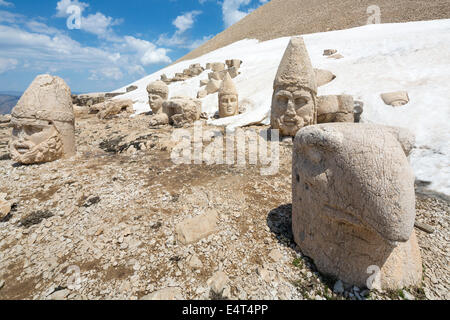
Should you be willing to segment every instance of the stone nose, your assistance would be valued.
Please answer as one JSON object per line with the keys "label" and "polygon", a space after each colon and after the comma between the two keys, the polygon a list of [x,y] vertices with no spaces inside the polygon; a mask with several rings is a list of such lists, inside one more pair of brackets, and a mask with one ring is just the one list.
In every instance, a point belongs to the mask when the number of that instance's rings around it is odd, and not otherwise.
{"label": "stone nose", "polygon": [[288,115],[295,116],[296,112],[295,111],[295,106],[292,100],[290,99],[289,98],[288,102],[286,114]]}

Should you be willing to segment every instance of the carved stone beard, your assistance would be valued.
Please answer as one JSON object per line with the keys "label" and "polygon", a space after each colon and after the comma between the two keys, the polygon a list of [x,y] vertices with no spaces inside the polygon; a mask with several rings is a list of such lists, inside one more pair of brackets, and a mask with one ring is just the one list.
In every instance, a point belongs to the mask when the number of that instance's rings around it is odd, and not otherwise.
{"label": "carved stone beard", "polygon": [[53,134],[48,138],[44,141],[37,145],[32,146],[28,152],[22,153],[18,152],[17,148],[20,144],[24,144],[29,146],[33,143],[27,141],[25,142],[11,142],[9,147],[10,149],[11,158],[15,161],[22,164],[29,164],[49,162],[62,158],[63,154],[63,143],[62,138],[59,132],[55,128]]}

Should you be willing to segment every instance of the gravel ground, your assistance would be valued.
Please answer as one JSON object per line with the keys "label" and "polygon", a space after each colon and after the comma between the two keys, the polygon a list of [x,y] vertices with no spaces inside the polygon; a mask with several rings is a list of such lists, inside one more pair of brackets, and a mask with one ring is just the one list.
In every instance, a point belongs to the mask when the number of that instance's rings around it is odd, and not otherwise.
{"label": "gravel ground", "polygon": [[431,20],[450,18],[450,0],[436,0],[432,1],[418,0],[339,0],[271,0],[270,2],[254,11],[246,17],[174,63],[185,60],[193,59],[242,39],[257,39],[263,41],[289,36],[346,29],[365,25],[368,19],[367,8],[375,4],[380,7],[381,23],[386,23]]}
{"label": "gravel ground", "polygon": [[[20,166],[7,159],[0,161],[0,188],[15,205],[10,215],[0,223],[0,299],[138,299],[164,288],[178,288],[182,298],[193,299],[449,299],[449,202],[434,195],[419,195],[417,205],[418,220],[434,227],[434,234],[428,234],[417,230],[424,266],[424,287],[394,292],[370,292],[366,289],[345,286],[342,294],[333,293],[335,281],[318,273],[310,259],[302,255],[293,241],[291,230],[291,141],[282,142],[280,149],[280,170],[275,176],[260,176],[260,165],[176,165],[170,159],[172,127],[148,128],[148,116],[139,116],[133,119],[120,118],[102,122],[95,117],[78,120],[76,125],[78,153],[74,158],[40,165]],[[218,214],[218,231],[193,244],[185,245],[177,241],[176,224],[207,212]],[[4,146],[10,129],[0,126],[0,146]],[[213,283],[220,283],[221,290],[218,294]],[[210,280],[214,274],[218,277],[224,282]]]}

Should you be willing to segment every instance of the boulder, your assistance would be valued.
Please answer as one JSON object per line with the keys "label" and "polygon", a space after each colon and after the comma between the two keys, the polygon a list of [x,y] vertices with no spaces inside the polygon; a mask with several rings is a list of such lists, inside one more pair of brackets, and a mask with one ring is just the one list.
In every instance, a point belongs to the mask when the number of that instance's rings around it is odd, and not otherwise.
{"label": "boulder", "polygon": [[317,85],[319,87],[329,83],[335,79],[336,77],[333,73],[327,70],[318,69],[314,69],[316,77]]}
{"label": "boulder", "polygon": [[408,103],[409,103],[409,96],[407,92],[405,91],[396,91],[398,92],[393,92],[381,94],[381,97],[386,105],[390,105],[394,107],[397,107],[402,106]]}
{"label": "boulder", "polygon": [[210,79],[205,89],[206,90],[208,94],[213,94],[219,91],[220,88],[222,84],[222,81],[220,80]]}
{"label": "boulder", "polygon": [[211,70],[214,72],[219,72],[225,70],[225,65],[224,63],[216,62],[217,63],[212,63],[211,66]]}
{"label": "boulder", "polygon": [[353,123],[355,121],[354,110],[354,101],[352,96],[348,95],[330,95],[326,96],[319,96],[317,104],[318,104],[318,123],[347,122]]}
{"label": "boulder", "polygon": [[241,60],[237,59],[232,59],[230,60],[226,60],[226,64],[228,68],[236,67],[238,70],[243,62]]}
{"label": "boulder", "polygon": [[138,89],[138,87],[134,85],[133,85],[131,86],[130,86],[126,88],[126,92],[130,92],[134,91]]}
{"label": "boulder", "polygon": [[209,83],[209,80],[200,80],[200,87],[205,86]]}
{"label": "boulder", "polygon": [[337,50],[335,49],[325,49],[323,55],[325,56],[329,56],[333,55],[337,53]]}
{"label": "boulder", "polygon": [[405,130],[369,124],[333,123],[335,124],[322,124],[301,129],[295,137],[293,152],[293,193],[292,226],[295,241],[303,253],[313,259],[316,266],[323,273],[338,278],[346,283],[360,287],[369,286],[384,290],[420,285],[422,276],[422,262],[414,230],[415,206],[414,174],[404,151],[409,147],[401,145],[409,139],[398,140],[396,132],[401,132],[401,136],[408,135]]}
{"label": "boulder", "polygon": [[202,102],[199,100],[186,97],[175,97],[167,101],[164,101],[162,106],[163,110],[163,113],[167,115],[169,120],[169,124],[170,124],[176,127],[181,127],[188,124],[191,124],[200,119]]}
{"label": "boulder", "polygon": [[205,214],[192,218],[186,220],[182,222],[176,226],[176,230],[177,238],[179,242],[185,245],[195,243],[204,238],[218,231],[217,225],[218,221],[218,217],[216,211],[212,211]]}
{"label": "boulder", "polygon": [[133,108],[133,101],[131,100],[111,100],[99,105],[103,105],[101,111],[100,109],[97,115],[99,119],[109,119],[121,113],[132,114],[134,109]]}

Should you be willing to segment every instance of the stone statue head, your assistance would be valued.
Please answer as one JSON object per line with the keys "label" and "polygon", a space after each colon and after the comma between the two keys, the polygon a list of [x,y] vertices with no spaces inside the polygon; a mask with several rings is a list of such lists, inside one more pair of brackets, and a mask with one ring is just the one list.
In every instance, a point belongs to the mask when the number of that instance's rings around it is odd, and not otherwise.
{"label": "stone statue head", "polygon": [[238,94],[235,86],[232,80],[230,74],[226,73],[220,89],[218,94],[219,102],[219,114],[220,118],[235,116],[239,113],[238,100]]}
{"label": "stone statue head", "polygon": [[12,111],[12,117],[11,121],[13,128],[10,144],[10,153],[13,160],[23,164],[30,164],[54,161],[63,157],[68,157],[73,156],[76,152],[74,122],[74,115],[70,89],[65,82],[61,78],[48,75],[40,75],[31,84]]}
{"label": "stone statue head", "polygon": [[162,110],[162,103],[168,99],[169,91],[167,84],[162,81],[158,80],[149,84],[147,87],[147,89],[149,100],[149,105],[153,113],[153,114],[157,114],[161,112]]}
{"label": "stone statue head", "polygon": [[293,153],[293,196],[292,225],[295,242],[299,245],[303,253],[312,258],[321,272],[335,276],[344,281],[358,286],[365,285],[368,278],[367,269],[371,266],[378,266],[381,270],[381,283],[386,288],[396,288],[418,284],[421,278],[421,268],[420,255],[414,233],[415,207],[414,174],[406,156],[412,147],[414,139],[410,133],[404,129],[368,124],[340,123],[316,125],[301,129],[295,137]]}
{"label": "stone statue head", "polygon": [[279,67],[274,83],[274,90],[271,109],[271,128],[280,130],[282,136],[294,136],[302,128],[306,126],[317,124],[317,87],[315,75],[307,50],[302,37],[293,37],[290,42],[285,52]]}

